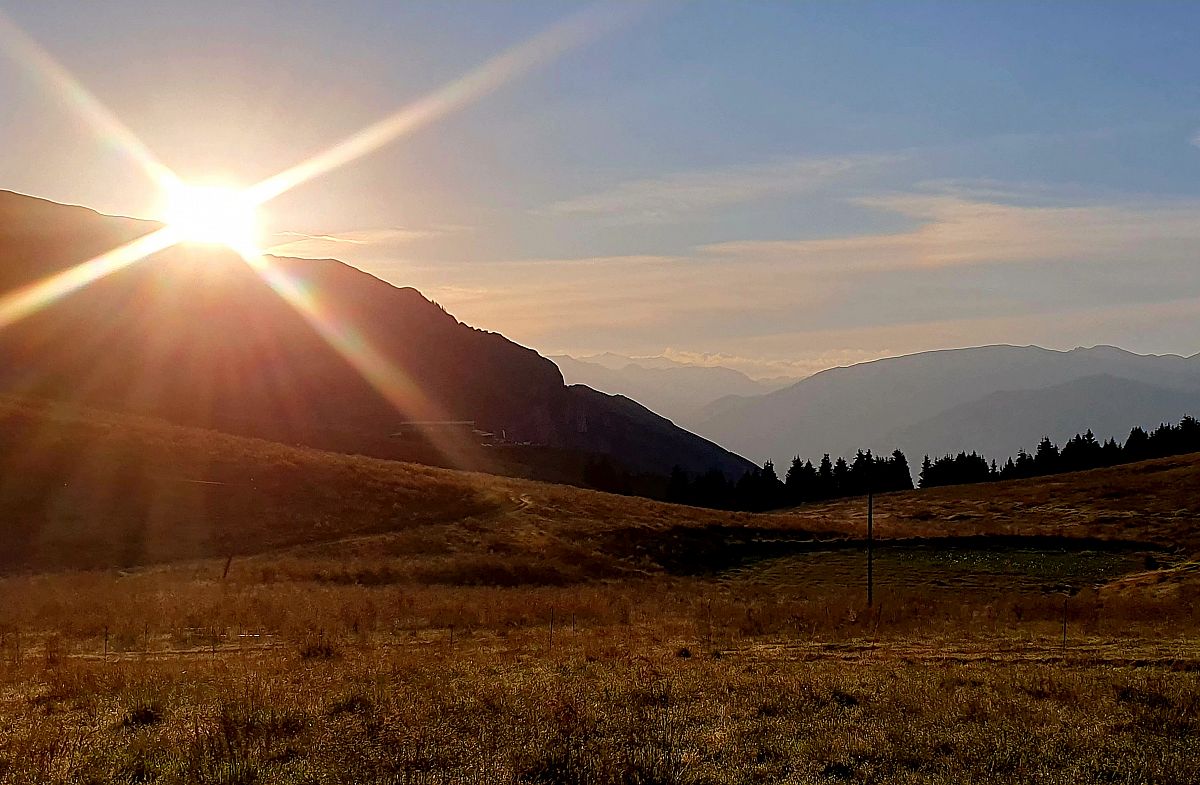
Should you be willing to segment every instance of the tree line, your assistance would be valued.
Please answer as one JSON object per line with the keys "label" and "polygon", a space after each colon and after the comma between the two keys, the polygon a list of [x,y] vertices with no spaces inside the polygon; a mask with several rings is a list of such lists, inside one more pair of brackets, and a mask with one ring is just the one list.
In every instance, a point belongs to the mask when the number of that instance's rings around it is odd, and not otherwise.
{"label": "tree line", "polygon": [[874,456],[871,452],[860,450],[850,462],[841,457],[833,461],[828,453],[816,465],[797,456],[781,480],[771,461],[742,475],[736,482],[730,482],[722,471],[714,470],[694,477],[678,467],[673,470],[668,483],[666,501],[718,509],[746,511],[762,511],[829,499],[866,494],[868,490],[879,492],[913,489],[913,483],[909,464],[903,452],[897,450],[887,457]]}
{"label": "tree line", "polygon": [[[899,449],[884,458],[860,449],[850,461],[825,454],[817,464],[796,456],[782,479],[771,460],[733,480],[717,469],[695,476],[676,466],[669,476],[632,473],[621,469],[606,457],[587,461],[582,473],[582,485],[599,490],[715,509],[758,512],[837,498],[912,489],[914,485],[907,457]],[[918,477],[919,488],[1020,479],[1125,464],[1155,458],[1200,451],[1200,421],[1188,415],[1177,424],[1163,424],[1148,432],[1140,427],[1133,428],[1123,444],[1111,438],[1100,442],[1091,430],[1076,435],[1060,447],[1045,436],[1032,453],[1022,450],[1001,465],[975,451],[924,459]]]}
{"label": "tree line", "polygon": [[988,460],[975,451],[948,455],[932,460],[925,455],[919,476],[919,488],[1026,478],[1119,465],[1155,458],[1200,451],[1200,421],[1190,416],[1186,416],[1177,424],[1164,423],[1149,432],[1140,427],[1134,427],[1123,444],[1111,438],[1101,443],[1090,429],[1082,434],[1077,434],[1060,447],[1047,437],[1043,438],[1031,454],[1022,448],[1014,459],[1010,457],[1003,465]]}

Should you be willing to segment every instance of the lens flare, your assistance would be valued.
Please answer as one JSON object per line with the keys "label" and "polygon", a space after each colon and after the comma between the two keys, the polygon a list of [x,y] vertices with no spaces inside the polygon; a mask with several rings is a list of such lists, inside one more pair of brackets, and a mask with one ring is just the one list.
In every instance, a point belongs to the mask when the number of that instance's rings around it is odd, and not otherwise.
{"label": "lens flare", "polygon": [[[444,421],[451,419],[436,402],[429,398],[409,376],[375,347],[367,336],[353,324],[338,315],[320,296],[308,281],[291,274],[265,254],[243,254],[243,259],[267,284],[299,313],[327,344],[339,354],[397,411],[417,420]],[[475,445],[452,431],[444,434],[436,433],[431,437],[431,444],[454,466],[486,471],[491,464]]]}
{"label": "lens flare", "polygon": [[0,330],[33,314],[55,301],[96,281],[177,243],[179,239],[171,228],[167,227],[154,232],[36,283],[26,286],[0,297]]}
{"label": "lens flare", "polygon": [[251,199],[259,203],[265,203],[302,184],[354,161],[493,92],[514,79],[557,58],[623,22],[632,14],[641,12],[636,3],[623,7],[596,6],[570,16],[530,39],[500,54],[474,70],[415,101],[322,152],[253,186],[250,190]]}
{"label": "lens flare", "polygon": [[81,116],[100,138],[132,158],[160,188],[176,183],[178,179],[126,125],[34,40],[0,11],[0,51],[6,52],[16,63],[24,68],[38,81],[48,86],[50,90]]}
{"label": "lens flare", "polygon": [[[255,208],[306,182],[352,162],[483,97],[525,73],[556,58],[642,11],[637,3],[623,7],[596,6],[569,17],[522,44],[508,50],[473,71],[410,104],[322,152],[245,190],[188,184],[158,160],[144,143],[60,64],[0,11],[0,47],[67,102],[97,133],[132,157],[158,186],[163,195],[165,227],[55,275],[0,297],[0,330],[27,317],[64,296],[180,242],[218,244],[231,247],[395,408],[419,419],[440,420],[447,419],[401,368],[394,365],[355,327],[339,317],[304,284],[265,258],[258,248],[259,230]],[[459,444],[451,437],[434,445],[454,464],[466,466],[470,444]]]}

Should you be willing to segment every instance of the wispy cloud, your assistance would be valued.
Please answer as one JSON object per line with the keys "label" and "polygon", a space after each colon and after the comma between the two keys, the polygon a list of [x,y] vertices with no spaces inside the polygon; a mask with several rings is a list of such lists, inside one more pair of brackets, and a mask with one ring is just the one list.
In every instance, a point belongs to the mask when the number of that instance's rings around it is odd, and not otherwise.
{"label": "wispy cloud", "polygon": [[350,247],[384,249],[398,248],[418,240],[440,237],[453,233],[465,231],[467,227],[451,226],[440,226],[427,229],[381,228],[355,230],[324,234],[315,234],[287,231],[274,233],[271,237],[274,242],[267,247],[268,252],[307,256],[335,254]]}
{"label": "wispy cloud", "polygon": [[1050,195],[1038,193],[1039,204],[1013,204],[1022,195],[1016,191],[945,189],[939,192],[896,193],[855,199],[856,204],[904,216],[916,223],[913,229],[899,232],[798,240],[734,241],[702,246],[699,252],[725,261],[790,263],[813,274],[1014,262],[1167,261],[1191,258],[1200,239],[1200,200],[1129,200],[1117,203],[1083,204],[1044,203]]}
{"label": "wispy cloud", "polygon": [[[1021,310],[1009,292],[973,285],[969,309],[946,270],[1000,264],[1096,264],[1129,262],[1145,269],[1192,260],[1200,237],[1200,202],[1125,199],[1116,203],[1079,203],[1078,195],[994,183],[983,186],[960,184],[858,198],[856,203],[907,218],[913,226],[899,232],[794,240],[745,240],[699,246],[677,255],[636,255],[556,259],[547,258],[406,268],[404,282],[418,285],[466,321],[495,328],[535,345],[575,345],[588,336],[609,336],[610,342],[656,334],[665,345],[691,333],[702,343],[690,350],[718,350],[710,342],[725,334],[728,355],[755,357],[743,349],[758,338],[785,334],[822,318],[846,331],[857,320],[874,331],[863,342],[833,341],[825,346],[872,348],[858,355],[800,358],[805,372],[817,365],[863,360],[890,343],[881,340],[888,326],[933,310],[945,314],[974,309],[983,314]],[[867,272],[912,271],[901,291],[895,278],[864,278]],[[877,298],[883,307],[868,310],[863,304]]]}
{"label": "wispy cloud", "polygon": [[773,196],[817,191],[897,160],[895,156],[862,155],[842,157],[788,159],[769,163],[674,173],[659,177],[631,180],[609,189],[554,203],[538,212],[551,215],[598,216],[621,222],[639,223],[667,222],[710,209],[754,201]]}
{"label": "wispy cloud", "polygon": [[896,231],[786,240],[754,238],[685,248],[672,255],[639,254],[569,258],[532,258],[480,263],[466,261],[406,264],[394,277],[422,289],[467,322],[500,331],[528,345],[597,351],[670,346],[673,360],[731,366],[755,376],[798,375],[890,354],[947,346],[1001,341],[1051,343],[1095,331],[1097,339],[1121,344],[1123,332],[1102,332],[1117,311],[1081,315],[1080,308],[1128,305],[1132,314],[1166,298],[1196,294],[1186,275],[1200,245],[1200,200],[1155,198],[1000,182],[943,181],[915,186],[909,190],[854,197],[853,205],[887,214]]}

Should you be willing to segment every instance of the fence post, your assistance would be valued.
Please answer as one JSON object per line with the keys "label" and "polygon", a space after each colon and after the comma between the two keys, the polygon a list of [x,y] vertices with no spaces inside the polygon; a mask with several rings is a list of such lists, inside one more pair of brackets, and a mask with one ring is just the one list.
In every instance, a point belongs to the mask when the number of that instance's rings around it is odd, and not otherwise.
{"label": "fence post", "polygon": [[1065,651],[1067,644],[1067,604],[1069,595],[1065,594],[1064,593],[1062,615],[1062,649]]}
{"label": "fence post", "polygon": [[868,516],[867,539],[867,607],[873,606],[873,491],[869,486],[868,493]]}

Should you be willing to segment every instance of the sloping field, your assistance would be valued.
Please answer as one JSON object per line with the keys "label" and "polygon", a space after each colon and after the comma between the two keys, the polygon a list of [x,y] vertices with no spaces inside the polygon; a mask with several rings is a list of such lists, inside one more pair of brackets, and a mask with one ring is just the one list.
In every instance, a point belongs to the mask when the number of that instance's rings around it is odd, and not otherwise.
{"label": "sloping field", "polygon": [[[929,490],[882,495],[875,500],[875,535],[886,538],[998,535],[1081,537],[1154,543],[1192,555],[1200,554],[1200,455],[1192,454],[1097,470],[1022,480],[937,488]],[[793,513],[804,526],[816,529],[830,528],[860,536],[866,535],[866,500],[855,499],[799,508]]]}
{"label": "sloping field", "polygon": [[[560,556],[598,558],[601,572],[617,569],[612,554],[586,552],[585,546],[617,528],[658,529],[669,524],[739,526],[751,516],[698,510],[541,483],[326,452],[166,424],[160,421],[9,397],[0,401],[0,507],[4,512],[6,547],[0,557],[0,570],[25,572],[135,566],[202,558],[284,552],[306,545],[308,553],[374,551],[390,537],[393,550],[429,555],[459,552],[533,554],[545,562]],[[770,526],[790,525],[790,518],[763,516]]]}
{"label": "sloping field", "polygon": [[708,511],[525,481],[301,449],[99,412],[8,398],[0,402],[0,503],[6,535],[0,575],[0,784],[104,782],[218,783],[411,782],[746,784],[764,782],[1193,782],[1198,743],[1200,595],[1195,592],[1197,456],[1040,480],[889,495],[877,498],[876,603],[865,606],[865,500],[853,499],[765,516]]}
{"label": "sloping field", "polygon": [[[765,515],[711,511],[534,482],[330,453],[164,424],[159,421],[11,398],[0,400],[0,509],[5,510],[6,547],[0,557],[0,569],[9,572],[128,567],[200,559],[275,555],[285,563],[328,561],[326,578],[349,582],[390,582],[412,570],[437,583],[556,583],[661,572],[702,574],[805,547],[814,541],[862,539],[866,529],[866,499],[852,499]],[[1166,550],[1183,557],[1200,553],[1200,456],[1185,456],[1123,467],[1030,480],[884,495],[875,500],[876,536],[885,539],[975,537],[975,550],[1021,537],[1100,541]]]}

